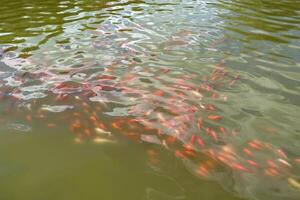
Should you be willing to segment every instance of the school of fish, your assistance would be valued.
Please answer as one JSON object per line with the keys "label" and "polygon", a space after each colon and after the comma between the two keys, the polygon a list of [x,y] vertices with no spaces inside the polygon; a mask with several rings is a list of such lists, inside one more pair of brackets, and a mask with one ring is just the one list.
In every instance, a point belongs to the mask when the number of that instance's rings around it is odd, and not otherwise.
{"label": "school of fish", "polygon": [[[97,34],[102,35],[102,40],[91,42],[94,49],[98,48],[109,51],[112,47],[119,50],[118,57],[113,58],[108,55],[104,60],[104,67],[99,68],[96,58],[88,58],[86,62],[73,67],[59,69],[47,67],[47,52],[40,59],[20,58],[9,51],[1,54],[0,92],[1,112],[7,116],[0,119],[0,125],[24,131],[28,131],[37,124],[41,125],[52,130],[59,130],[68,131],[74,135],[74,143],[78,144],[86,142],[118,144],[118,138],[125,138],[146,145],[158,145],[167,150],[173,152],[175,156],[182,160],[193,174],[204,179],[222,181],[229,178],[217,176],[224,171],[230,171],[232,176],[238,176],[249,189],[244,191],[235,191],[242,196],[252,192],[257,187],[248,185],[255,184],[257,180],[264,179],[268,182],[278,182],[278,188],[288,191],[290,197],[295,200],[299,194],[300,186],[299,178],[300,158],[285,151],[284,147],[276,146],[269,142],[259,140],[224,125],[226,120],[218,106],[211,103],[212,101],[221,104],[225,104],[231,100],[223,91],[234,87],[241,82],[242,77],[226,68],[226,59],[222,59],[205,75],[190,72],[163,66],[157,67],[141,67],[145,57],[150,60],[159,59],[159,53],[147,54],[142,54],[134,49],[134,45],[129,47],[126,40],[116,34],[126,32],[123,28],[118,32],[109,31],[111,25],[104,25],[98,29]],[[189,45],[188,38],[194,33],[183,29],[166,42],[161,44],[167,52],[175,47],[184,47]],[[150,148],[148,152],[150,162],[155,164],[160,154]],[[242,137],[249,137],[248,142],[236,147],[234,141]],[[223,38],[211,45],[217,45],[224,42]],[[62,49],[70,47],[61,44]]]}

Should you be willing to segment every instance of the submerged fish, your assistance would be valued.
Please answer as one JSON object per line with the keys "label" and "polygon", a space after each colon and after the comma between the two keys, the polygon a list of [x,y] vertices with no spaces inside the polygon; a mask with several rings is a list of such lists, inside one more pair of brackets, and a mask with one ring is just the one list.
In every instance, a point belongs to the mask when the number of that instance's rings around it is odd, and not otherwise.
{"label": "submerged fish", "polygon": [[117,141],[110,139],[103,138],[97,137],[96,136],[93,140],[94,143],[98,144],[113,143],[117,143]]}
{"label": "submerged fish", "polygon": [[[188,170],[199,177],[214,180],[221,180],[220,176],[231,174],[233,178],[239,177],[244,183],[246,192],[257,189],[258,185],[263,188],[265,181],[284,180],[290,187],[286,191],[293,193],[294,189],[299,189],[299,182],[294,175],[300,160],[287,152],[283,148],[247,135],[248,141],[242,140],[245,136],[222,123],[227,120],[218,104],[229,101],[227,95],[223,93],[224,89],[233,87],[241,77],[231,74],[223,65],[223,60],[215,66],[211,73],[204,77],[201,73],[197,74],[166,66],[142,67],[146,53],[138,49],[134,51],[125,48],[131,46],[120,39],[119,32],[126,33],[127,31],[121,31],[119,26],[107,22],[97,30],[100,36],[109,40],[93,41],[92,47],[109,51],[115,47],[124,49],[117,51],[119,57],[112,61],[105,67],[98,68],[89,63],[83,63],[84,67],[79,66],[65,70],[53,70],[45,75],[36,72],[28,72],[25,77],[13,73],[0,84],[0,99],[9,101],[17,97],[20,105],[25,103],[31,106],[16,106],[21,116],[29,123],[44,125],[52,130],[66,126],[75,137],[75,143],[82,143],[90,141],[96,144],[117,144],[119,139],[122,138],[149,146],[158,146],[171,152],[186,165]],[[171,39],[159,44],[168,50],[174,47],[181,47],[190,44],[189,37],[195,34],[189,31],[183,31],[174,35]],[[46,88],[42,91],[20,91],[17,87],[24,87],[32,81],[44,83]],[[7,65],[11,65],[11,69],[19,69],[29,63],[11,59],[4,59]],[[30,131],[31,127],[24,124],[14,123],[7,127],[22,131]],[[158,153],[148,151],[151,161],[157,164]],[[113,56],[107,56],[104,60],[114,59]]]}

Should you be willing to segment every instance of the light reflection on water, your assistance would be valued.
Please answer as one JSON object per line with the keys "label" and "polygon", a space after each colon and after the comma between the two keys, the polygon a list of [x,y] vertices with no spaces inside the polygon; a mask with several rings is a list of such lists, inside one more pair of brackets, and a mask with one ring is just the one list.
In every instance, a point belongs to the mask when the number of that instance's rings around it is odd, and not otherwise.
{"label": "light reflection on water", "polygon": [[1,149],[0,169],[2,190],[1,194],[4,199],[93,199],[97,198],[114,199],[235,199],[239,196],[246,199],[297,199],[299,195],[299,92],[299,3],[293,0],[279,1],[250,1],[242,0],[220,1],[215,0],[166,2],[162,1],[47,1],[6,1],[1,8],[0,29],[1,57],[0,103],[1,113],[0,125]]}

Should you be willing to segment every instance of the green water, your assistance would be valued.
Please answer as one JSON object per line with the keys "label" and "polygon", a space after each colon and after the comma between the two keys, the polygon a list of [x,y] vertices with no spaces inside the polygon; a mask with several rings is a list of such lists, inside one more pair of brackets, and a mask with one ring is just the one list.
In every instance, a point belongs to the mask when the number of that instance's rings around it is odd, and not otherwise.
{"label": "green water", "polygon": [[[295,200],[300,198],[300,124],[300,0],[254,0],[142,1],[118,1],[0,0],[0,200],[67,200],[121,199],[136,200],[196,200],[235,200],[239,199],[262,200]],[[201,137],[203,144],[198,142]]]}

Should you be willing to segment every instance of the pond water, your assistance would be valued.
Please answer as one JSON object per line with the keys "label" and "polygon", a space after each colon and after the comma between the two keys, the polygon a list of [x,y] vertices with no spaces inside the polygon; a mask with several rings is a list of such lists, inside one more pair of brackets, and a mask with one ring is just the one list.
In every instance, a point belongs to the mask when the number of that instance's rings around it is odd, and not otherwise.
{"label": "pond water", "polygon": [[0,200],[66,200],[100,199],[183,200],[242,200],[295,200],[300,198],[300,47],[300,0],[188,0],[178,1],[150,0],[92,1],[88,0],[70,1],[48,0],[1,0],[0,33]]}

